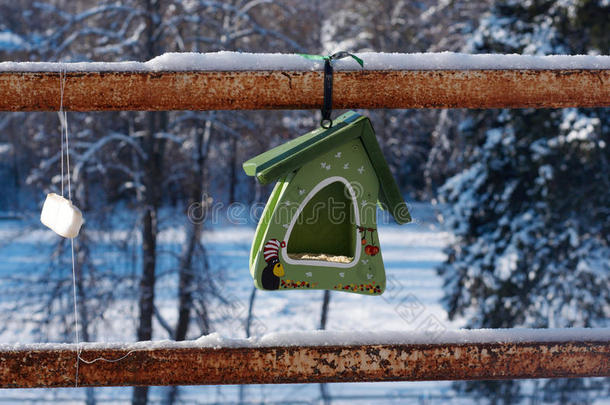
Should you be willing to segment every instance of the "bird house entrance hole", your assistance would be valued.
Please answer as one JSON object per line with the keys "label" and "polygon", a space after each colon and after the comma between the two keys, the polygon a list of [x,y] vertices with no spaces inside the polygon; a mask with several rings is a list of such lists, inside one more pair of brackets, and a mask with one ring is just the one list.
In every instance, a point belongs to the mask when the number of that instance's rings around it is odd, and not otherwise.
{"label": "bird house entrance hole", "polygon": [[357,247],[356,242],[356,220],[354,212],[356,197],[352,188],[347,182],[336,180],[329,184],[318,184],[304,200],[293,218],[287,237],[287,253],[289,258],[297,263],[311,260],[320,262],[351,263],[354,259]]}

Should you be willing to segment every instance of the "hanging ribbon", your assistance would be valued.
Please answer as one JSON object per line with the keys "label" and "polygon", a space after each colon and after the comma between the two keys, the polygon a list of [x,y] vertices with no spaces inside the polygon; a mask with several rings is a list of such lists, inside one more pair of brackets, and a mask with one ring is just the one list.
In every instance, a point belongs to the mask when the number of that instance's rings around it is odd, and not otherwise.
{"label": "hanging ribbon", "polygon": [[341,51],[334,54],[326,56],[321,55],[299,54],[301,56],[307,59],[314,60],[324,60],[324,99],[321,111],[322,118],[320,124],[323,128],[328,129],[332,127],[333,123],[331,118],[332,108],[333,73],[333,68],[332,64],[334,60],[342,59],[348,57],[352,58],[362,67],[364,67],[364,61],[353,54],[343,51]]}
{"label": "hanging ribbon", "polygon": [[335,60],[342,59],[346,57],[351,57],[362,67],[364,67],[364,61],[360,58],[353,54],[345,51],[341,51],[332,55],[328,55],[324,56],[325,55],[302,54],[298,54],[298,55],[311,60]]}

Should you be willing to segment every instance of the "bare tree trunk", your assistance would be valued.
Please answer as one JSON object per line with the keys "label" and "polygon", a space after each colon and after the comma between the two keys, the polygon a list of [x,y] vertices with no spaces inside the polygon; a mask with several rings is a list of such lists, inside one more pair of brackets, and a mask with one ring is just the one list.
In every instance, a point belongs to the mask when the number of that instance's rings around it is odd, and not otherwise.
{"label": "bare tree trunk", "polygon": [[200,242],[201,224],[195,224],[186,232],[189,234],[185,250],[182,255],[179,272],[178,299],[179,297],[178,316],[178,320],[176,326],[174,337],[175,341],[181,341],[185,339],[187,334],[189,324],[192,305],[192,281],[194,277],[192,264],[193,254],[197,246]]}
{"label": "bare tree trunk", "polygon": [[332,398],[329,393],[327,384],[322,383],[324,384],[320,384],[320,392],[322,401],[324,405],[328,405],[332,404]]}
{"label": "bare tree trunk", "polygon": [[178,397],[179,391],[178,386],[172,386],[168,389],[166,398],[164,402],[164,405],[173,405]]}
{"label": "bare tree trunk", "polygon": [[154,312],[154,288],[156,280],[156,246],[158,229],[157,226],[157,209],[150,197],[146,199],[147,206],[144,213],[143,219],[142,242],[142,275],[140,283],[139,314],[140,312],[137,334],[138,341],[150,340],[152,337],[152,323]]}
{"label": "bare tree trunk", "polygon": [[[156,259],[158,228],[158,212],[162,183],[161,179],[164,147],[164,140],[155,138],[155,134],[165,129],[166,125],[166,113],[149,113],[149,127],[144,139],[144,147],[148,159],[144,162],[145,168],[145,187],[143,200],[144,210],[142,221],[142,274],[140,282],[139,301],[139,323],[137,331],[137,339],[141,341],[152,340],[156,278]],[[135,387],[132,400],[134,405],[146,405],[147,401],[148,387]]]}
{"label": "bare tree trunk", "polygon": [[[85,342],[92,341],[89,332],[90,320],[88,315],[86,289],[83,277],[83,272],[82,270],[87,260],[88,252],[87,244],[88,240],[85,228],[80,233],[78,240],[74,242],[77,255],[75,258],[76,262],[75,273],[76,288],[78,300],[78,312],[80,331],[80,341]],[[88,387],[86,390],[86,405],[96,405],[95,396],[93,387]]]}
{"label": "bare tree trunk", "polygon": [[[86,291],[87,287],[84,277],[84,270],[88,266],[91,278],[94,270],[90,258],[88,233],[86,227],[81,230],[78,238],[74,240],[75,252],[75,278],[76,292],[78,299],[78,314],[80,330],[80,341],[89,342],[92,340],[89,333],[89,329],[91,322]],[[85,212],[89,210],[89,191],[87,175],[87,171],[83,170],[81,178],[77,185],[74,195],[77,204]],[[96,405],[94,387],[86,387],[86,405]]]}
{"label": "bare tree trunk", "polygon": [[[182,254],[181,261],[179,279],[179,307],[178,311],[179,315],[174,338],[178,341],[185,340],[189,323],[191,311],[193,304],[192,300],[193,282],[194,277],[193,270],[193,257],[197,247],[201,242],[201,236],[203,228],[203,219],[199,220],[190,219],[189,226],[189,235],[187,244]],[[206,121],[203,131],[196,132],[196,165],[194,173],[194,178],[189,205],[194,204],[201,204],[202,218],[204,218],[203,212],[206,208],[206,201],[203,202],[205,161],[207,157],[211,133],[211,121]]]}
{"label": "bare tree trunk", "polygon": [[[253,308],[257,291],[256,287],[252,287],[251,294],[249,300],[248,315],[246,320],[245,329],[246,336],[247,338],[251,336],[251,329],[250,331],[253,315]],[[246,393],[246,385],[240,385],[239,390],[239,404],[243,404],[245,399]]]}
{"label": "bare tree trunk", "polygon": [[248,316],[247,317],[245,330],[246,334],[246,338],[251,336],[251,329],[250,331],[253,314],[253,308],[255,300],[257,288],[256,287],[252,287],[252,291],[249,300]]}
{"label": "bare tree trunk", "polygon": [[[143,202],[145,206],[142,222],[142,274],[140,282],[139,301],[139,323],[137,331],[137,337],[138,341],[152,340],[152,324],[154,313],[154,306],[156,275],[156,247],[158,230],[157,215],[157,203],[155,179],[154,150],[154,113],[150,113],[152,121],[145,141],[147,148],[148,161],[146,163],[146,184]],[[134,387],[132,405],[147,405],[148,387]]]}
{"label": "bare tree trunk", "polygon": [[[147,157],[144,163],[145,177],[144,181],[145,187],[143,199],[144,211],[142,221],[142,272],[139,295],[139,323],[137,333],[138,341],[150,340],[152,338],[155,301],[156,269],[156,250],[158,231],[158,212],[162,183],[162,170],[164,142],[162,139],[157,140],[156,135],[159,131],[166,130],[167,112],[148,112],[148,130],[143,140],[143,147]],[[162,51],[156,39],[156,32],[162,22],[159,0],[142,0],[146,13],[146,47],[143,55],[148,61]],[[146,405],[148,397],[148,387],[134,387],[132,401],[132,405]]]}
{"label": "bare tree trunk", "polygon": [[229,204],[235,203],[236,199],[237,177],[237,140],[235,135],[232,135],[230,140],[231,146],[231,156],[229,161],[230,167],[229,174],[230,172],[229,185]]}
{"label": "bare tree trunk", "polygon": [[[185,340],[190,322],[193,305],[193,290],[195,286],[193,282],[194,278],[193,259],[196,249],[200,245],[203,226],[202,220],[189,218],[190,222],[187,226],[187,242],[181,255],[179,273],[178,298],[179,296],[178,317],[174,338],[177,341]],[[205,160],[206,160],[211,132],[211,121],[206,121],[203,131],[198,131],[195,136],[196,152],[196,166],[194,172],[194,177],[189,204],[201,204],[201,210],[206,210],[205,206],[206,202],[202,200],[203,194]],[[177,386],[173,386],[168,390],[165,402],[166,405],[170,405],[174,404],[179,391]],[[203,214],[200,218],[204,218]]]}
{"label": "bare tree trunk", "polygon": [[[326,328],[330,299],[330,291],[326,290],[324,292],[322,309],[321,312],[320,325],[319,329],[323,330]],[[328,405],[332,402],[328,392],[328,388],[326,384],[322,383],[319,387],[320,387],[320,394],[324,405]]]}
{"label": "bare tree trunk", "polygon": [[324,292],[322,309],[321,312],[320,324],[319,329],[323,330],[326,328],[328,311],[329,307],[330,299],[330,291],[326,290]]}
{"label": "bare tree trunk", "polygon": [[[21,195],[20,191],[21,181],[21,175],[19,169],[18,151],[17,147],[13,147],[12,156],[12,160],[13,168],[12,166],[13,182],[13,190],[15,198],[9,208],[18,212],[20,209],[21,203],[20,205]],[[19,133],[18,131],[12,132],[14,131],[13,126],[14,128],[13,121],[11,121],[10,126],[10,133]],[[17,144],[11,139],[12,144],[15,145]]]}

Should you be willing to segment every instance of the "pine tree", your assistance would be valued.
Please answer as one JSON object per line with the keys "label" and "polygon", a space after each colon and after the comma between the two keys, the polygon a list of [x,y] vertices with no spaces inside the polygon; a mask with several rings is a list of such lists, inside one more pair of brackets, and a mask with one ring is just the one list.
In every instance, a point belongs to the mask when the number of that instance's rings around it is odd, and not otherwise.
{"label": "pine tree", "polygon": [[[467,144],[467,168],[446,182],[440,191],[441,200],[449,204],[444,218],[455,234],[455,241],[448,249],[448,259],[439,270],[445,280],[446,302],[451,317],[466,316],[470,327],[607,327],[610,317],[610,192],[608,175],[610,130],[610,111],[606,109],[523,110],[473,112],[459,126]],[[474,53],[579,54],[609,52],[607,33],[610,8],[604,1],[511,1],[496,2],[471,39],[467,50]],[[544,383],[544,401],[567,403],[586,403],[590,398],[575,395],[574,391],[592,387],[588,380],[556,381]],[[460,388],[482,392],[493,403],[513,403],[520,392],[520,383],[514,382],[461,383]]]}

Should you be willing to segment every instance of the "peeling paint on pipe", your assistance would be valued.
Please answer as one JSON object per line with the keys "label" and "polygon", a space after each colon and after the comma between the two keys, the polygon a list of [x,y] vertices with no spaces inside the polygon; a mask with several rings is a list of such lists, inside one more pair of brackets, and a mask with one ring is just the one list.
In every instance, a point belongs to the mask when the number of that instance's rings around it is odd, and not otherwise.
{"label": "peeling paint on pipe", "polygon": [[[359,108],[372,109],[387,108],[532,108],[595,107],[610,106],[610,70],[453,70],[397,71],[335,71],[333,102],[336,109]],[[132,110],[243,110],[274,109],[315,109],[321,107],[323,91],[322,87],[323,77],[321,72],[273,71],[239,71],[223,72],[195,71],[191,72],[70,72],[66,74],[64,109],[76,111]],[[58,72],[0,72],[0,111],[54,111],[59,109],[60,91]]]}
{"label": "peeling paint on pipe", "polygon": [[[472,380],[610,376],[610,341],[599,342],[545,342],[389,345],[232,348],[166,348],[138,349],[121,361],[110,363],[99,361],[91,364],[79,363],[78,386],[204,385],[209,384],[253,384],[398,381],[437,380]],[[0,350],[0,388],[75,387],[76,354],[74,350],[30,349],[26,346],[15,350]],[[85,349],[80,353],[83,359],[88,360],[100,357],[115,359],[127,355],[128,349]]]}

